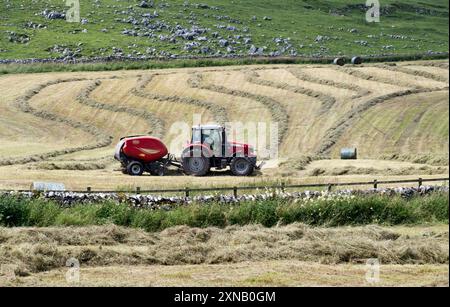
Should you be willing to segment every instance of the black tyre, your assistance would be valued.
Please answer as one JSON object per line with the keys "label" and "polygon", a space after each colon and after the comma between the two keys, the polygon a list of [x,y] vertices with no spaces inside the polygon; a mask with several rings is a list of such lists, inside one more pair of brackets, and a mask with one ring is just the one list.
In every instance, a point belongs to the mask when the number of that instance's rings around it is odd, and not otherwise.
{"label": "black tyre", "polygon": [[198,176],[204,176],[209,172],[210,168],[210,159],[205,157],[185,157],[182,161],[183,168],[185,172],[189,175]]}
{"label": "black tyre", "polygon": [[132,176],[140,176],[142,175],[144,171],[144,167],[142,163],[135,161],[131,162],[127,165],[127,173]]}
{"label": "black tyre", "polygon": [[154,169],[150,170],[150,174],[153,176],[164,176],[165,174],[165,169],[162,165],[161,167]]}
{"label": "black tyre", "polygon": [[152,176],[164,176],[165,174],[165,167],[162,163],[158,162],[156,162],[148,165],[147,164],[147,169]]}
{"label": "black tyre", "polygon": [[230,167],[232,172],[235,176],[247,176],[251,175],[254,171],[254,166],[248,159],[244,158],[234,158],[231,163]]}

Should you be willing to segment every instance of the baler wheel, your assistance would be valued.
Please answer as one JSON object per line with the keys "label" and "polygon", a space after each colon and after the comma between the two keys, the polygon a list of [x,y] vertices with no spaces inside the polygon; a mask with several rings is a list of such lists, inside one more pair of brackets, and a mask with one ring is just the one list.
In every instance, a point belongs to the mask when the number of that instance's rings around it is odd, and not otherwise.
{"label": "baler wheel", "polygon": [[142,175],[144,171],[144,167],[142,163],[135,161],[131,162],[127,165],[127,171],[129,175],[134,176],[140,176]]}

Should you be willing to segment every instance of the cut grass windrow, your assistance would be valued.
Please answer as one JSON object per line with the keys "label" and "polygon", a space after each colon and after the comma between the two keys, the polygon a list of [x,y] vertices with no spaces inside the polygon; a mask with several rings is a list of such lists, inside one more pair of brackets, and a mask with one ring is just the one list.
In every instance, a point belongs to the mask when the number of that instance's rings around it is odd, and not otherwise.
{"label": "cut grass windrow", "polygon": [[[259,225],[230,226],[223,229],[212,227],[202,229],[183,226],[173,227],[157,233],[147,233],[141,230],[115,226],[65,227],[6,229],[0,228],[0,241],[2,245],[0,252],[0,264],[14,264],[16,276],[27,276],[33,273],[44,272],[57,268],[64,268],[60,275],[63,280],[67,258],[77,258],[84,269],[91,267],[132,266],[141,266],[162,265],[166,266],[187,265],[240,263],[245,264],[271,260],[302,261],[332,265],[341,264],[365,264],[368,259],[377,258],[384,265],[421,265],[425,264],[448,265],[448,233],[438,227],[433,234],[423,227],[411,228],[412,234],[406,234],[399,228],[390,228],[375,226],[332,228],[311,227],[304,224],[296,223],[291,225],[272,228],[265,228]],[[101,273],[94,278],[101,281]],[[360,279],[364,277],[362,270]],[[245,274],[245,269],[239,275]]]}
{"label": "cut grass windrow", "polygon": [[253,100],[263,105],[269,109],[273,120],[278,123],[278,141],[280,145],[283,141],[287,132],[289,124],[289,115],[285,107],[281,103],[274,99],[270,97],[262,95],[258,95],[243,91],[231,89],[221,86],[209,84],[205,84],[203,80],[203,76],[201,74],[197,74],[189,80],[190,86],[194,88],[198,88],[227,95],[249,99]]}
{"label": "cut grass windrow", "polygon": [[424,71],[415,70],[407,67],[401,66],[380,65],[375,66],[378,67],[388,70],[396,72],[399,72],[414,76],[418,76],[442,83],[448,83],[448,78],[434,74]]}
{"label": "cut grass windrow", "polygon": [[103,161],[95,162],[88,161],[82,162],[66,162],[62,163],[52,162],[48,162],[40,163],[35,166],[36,169],[45,170],[68,170],[81,171],[96,170],[100,170],[104,169],[114,161],[110,158],[111,159],[104,159]]}
{"label": "cut grass windrow", "polygon": [[151,92],[146,89],[147,85],[151,82],[154,77],[160,74],[153,74],[153,75],[141,77],[138,82],[137,86],[131,90],[132,94],[142,98],[160,101],[167,102],[180,103],[185,104],[192,105],[203,108],[211,112],[216,121],[220,124],[224,124],[228,121],[228,117],[226,109],[218,105],[211,102],[197,99],[189,97],[182,97],[174,95],[163,95]]}
{"label": "cut grass windrow", "polygon": [[257,72],[253,71],[248,73],[246,80],[247,82],[263,86],[272,87],[293,92],[296,93],[305,95],[311,97],[320,101],[321,105],[320,114],[327,112],[336,102],[335,98],[322,92],[317,91],[310,89],[304,87],[291,85],[287,83],[283,83],[267,80],[260,78],[260,76]]}
{"label": "cut grass windrow", "polygon": [[335,124],[332,128],[328,129],[324,136],[320,146],[316,151],[316,155],[326,155],[329,151],[336,143],[346,130],[353,125],[356,120],[359,119],[362,114],[371,108],[377,105],[398,97],[402,97],[422,93],[428,93],[438,91],[448,90],[448,86],[443,88],[437,88],[433,89],[427,88],[420,88],[404,90],[373,98],[361,104],[349,112]]}
{"label": "cut grass windrow", "polygon": [[[358,68],[338,67],[334,66],[333,69],[337,70],[337,71],[346,73],[350,75],[364,80],[377,82],[380,83],[386,84],[392,86],[398,86],[408,88],[412,88],[411,84],[407,83],[403,83],[392,79],[379,76],[377,76],[363,72],[360,68]],[[415,88],[425,88],[421,86],[419,86],[421,85],[412,86]]]}
{"label": "cut grass windrow", "polygon": [[357,85],[340,82],[329,80],[322,79],[314,77],[300,69],[287,69],[293,76],[302,81],[306,81],[312,83],[323,85],[331,86],[336,88],[348,90],[356,92],[352,99],[357,99],[371,94],[372,92]]}
{"label": "cut grass windrow", "polygon": [[39,161],[43,161],[54,157],[86,150],[91,150],[101,148],[108,146],[112,143],[112,137],[108,135],[96,127],[88,124],[75,121],[55,114],[50,112],[33,108],[29,103],[30,99],[39,94],[44,89],[51,86],[63,83],[83,81],[91,80],[84,78],[71,78],[62,80],[60,79],[47,82],[27,91],[27,92],[16,100],[16,105],[22,112],[31,114],[42,119],[65,124],[75,129],[79,129],[92,135],[99,141],[97,143],[88,145],[58,150],[40,154],[32,155],[26,157],[5,159],[0,160],[0,166],[21,164],[25,164]]}
{"label": "cut grass windrow", "polygon": [[[449,63],[441,62],[428,62],[426,63],[420,63],[421,66],[430,67],[435,67],[447,70],[449,70]],[[404,66],[411,66],[416,64],[407,64]]]}
{"label": "cut grass windrow", "polygon": [[112,112],[121,113],[125,113],[130,115],[134,117],[138,117],[143,119],[148,123],[152,130],[148,132],[156,137],[160,138],[163,136],[164,130],[165,125],[163,121],[152,113],[145,110],[122,106],[116,106],[112,104],[108,104],[102,103],[91,98],[90,95],[93,91],[101,85],[101,80],[94,81],[84,89],[82,91],[77,97],[79,102],[94,108],[101,110],[107,110]]}

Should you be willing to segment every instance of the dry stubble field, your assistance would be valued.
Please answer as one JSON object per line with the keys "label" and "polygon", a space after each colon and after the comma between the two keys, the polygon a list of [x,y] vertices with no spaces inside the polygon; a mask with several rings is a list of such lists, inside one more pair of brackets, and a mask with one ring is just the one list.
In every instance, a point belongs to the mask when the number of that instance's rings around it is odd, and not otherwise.
{"label": "dry stubble field", "polygon": [[[183,121],[191,125],[195,114],[200,114],[203,122],[279,122],[279,168],[270,163],[258,176],[233,180],[235,184],[263,183],[285,180],[291,183],[340,181],[428,177],[448,175],[449,116],[448,61],[426,61],[391,64],[368,64],[361,66],[289,65],[135,71],[23,74],[0,76],[0,129],[0,187],[9,189],[28,188],[33,181],[63,182],[68,189],[127,189],[139,186],[145,189],[175,187],[228,185],[229,174],[219,173],[207,180],[175,174],[167,177],[150,177],[132,178],[121,173],[118,164],[112,158],[114,146],[119,138],[126,135],[149,134],[160,137],[169,145],[178,135],[169,129],[174,122]],[[350,146],[358,147],[360,161],[338,161],[340,148]]]}

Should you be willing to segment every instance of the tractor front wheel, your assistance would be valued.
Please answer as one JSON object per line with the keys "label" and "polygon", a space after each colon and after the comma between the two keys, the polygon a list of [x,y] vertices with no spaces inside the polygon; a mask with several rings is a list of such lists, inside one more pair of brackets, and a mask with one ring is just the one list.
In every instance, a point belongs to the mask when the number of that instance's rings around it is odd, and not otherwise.
{"label": "tractor front wheel", "polygon": [[197,176],[203,176],[207,174],[209,172],[210,168],[210,162],[209,158],[203,157],[185,157],[182,162],[184,171],[188,174],[190,175]]}
{"label": "tractor front wheel", "polygon": [[127,165],[127,171],[129,175],[134,176],[140,176],[142,175],[144,171],[144,167],[142,163],[135,161],[131,162]]}
{"label": "tractor front wheel", "polygon": [[248,159],[244,158],[234,158],[231,163],[230,167],[232,172],[235,176],[248,176],[252,174],[254,170],[254,166]]}

